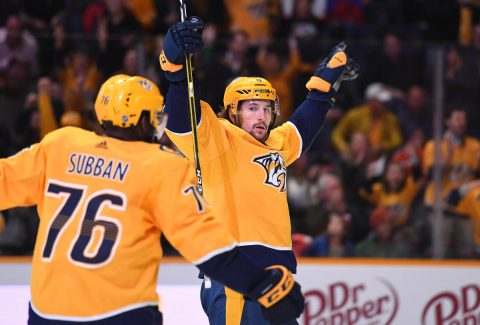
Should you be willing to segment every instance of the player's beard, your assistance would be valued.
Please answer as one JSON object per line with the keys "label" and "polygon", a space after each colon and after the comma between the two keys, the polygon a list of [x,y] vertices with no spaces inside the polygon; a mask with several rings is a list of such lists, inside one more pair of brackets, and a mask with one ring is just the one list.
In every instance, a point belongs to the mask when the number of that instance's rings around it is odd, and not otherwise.
{"label": "player's beard", "polygon": [[[251,135],[257,140],[261,142],[265,141],[268,134],[268,126],[264,123],[260,123],[254,125],[252,130],[248,133]],[[263,130],[257,129],[255,128],[259,126],[257,125],[261,125],[265,128]]]}

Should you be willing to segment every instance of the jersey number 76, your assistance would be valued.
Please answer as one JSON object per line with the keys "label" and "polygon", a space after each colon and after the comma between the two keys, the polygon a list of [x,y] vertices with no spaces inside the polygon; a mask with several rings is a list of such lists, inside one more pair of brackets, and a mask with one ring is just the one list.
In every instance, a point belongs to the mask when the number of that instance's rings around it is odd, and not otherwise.
{"label": "jersey number 76", "polygon": [[[92,193],[86,199],[85,196],[87,186],[62,182],[55,180],[49,180],[46,191],[46,196],[58,198],[62,198],[63,202],[57,210],[49,225],[44,247],[43,246],[42,260],[48,262],[53,258],[56,246],[61,236],[71,222],[81,206],[85,206],[83,214],[78,227],[76,238],[70,247],[68,259],[74,264],[88,268],[97,268],[109,263],[112,259],[118,244],[118,240],[121,236],[122,226],[118,219],[100,215],[100,213],[105,205],[114,210],[125,211],[127,199],[124,193],[112,190],[102,190]],[[100,232],[101,240],[93,240],[95,231]]]}

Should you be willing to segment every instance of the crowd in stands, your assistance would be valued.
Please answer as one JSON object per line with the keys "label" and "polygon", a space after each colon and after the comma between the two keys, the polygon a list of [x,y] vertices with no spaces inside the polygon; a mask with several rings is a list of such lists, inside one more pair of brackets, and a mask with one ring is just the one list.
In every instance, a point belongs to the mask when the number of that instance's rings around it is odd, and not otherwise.
{"label": "crowd in stands", "polygon": [[[188,14],[201,16],[207,22],[203,33],[204,49],[195,56],[195,69],[201,85],[201,96],[220,112],[225,87],[236,76],[261,76],[267,78],[278,91],[282,121],[286,121],[305,96],[305,84],[319,62],[332,46],[344,39],[349,45],[347,51],[362,67],[360,80],[343,85],[333,109],[329,111],[325,125],[311,148],[290,167],[287,181],[294,249],[297,256],[347,257],[432,258],[433,207],[440,205],[444,215],[443,248],[445,258],[480,258],[480,109],[480,25],[476,25],[480,11],[480,1],[469,0],[199,0],[188,2]],[[167,28],[180,20],[177,0],[123,0],[29,1],[0,1],[0,157],[6,157],[38,141],[47,133],[59,127],[71,125],[102,133],[94,116],[93,103],[100,84],[113,74],[144,75],[157,83],[164,95],[169,87],[157,61]],[[31,254],[37,225],[35,208],[29,207],[0,212],[0,254]],[[441,119],[441,144],[438,149],[435,144],[433,76],[435,71],[434,54],[440,49],[443,56],[443,97],[444,115]],[[435,167],[442,170],[440,199],[435,199]]]}

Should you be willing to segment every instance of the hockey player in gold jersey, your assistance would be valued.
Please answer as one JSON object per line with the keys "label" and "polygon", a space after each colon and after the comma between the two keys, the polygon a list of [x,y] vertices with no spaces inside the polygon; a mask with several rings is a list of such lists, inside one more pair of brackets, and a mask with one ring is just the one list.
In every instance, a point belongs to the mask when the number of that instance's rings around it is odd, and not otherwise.
{"label": "hockey player in gold jersey", "polygon": [[[342,43],[334,49],[322,63],[307,84],[309,91],[307,98],[297,109],[287,122],[273,129],[274,121],[281,112],[275,90],[267,80],[259,77],[241,77],[232,81],[225,90],[224,99],[225,110],[221,118],[217,117],[208,103],[199,100],[199,93],[195,93],[198,127],[198,145],[205,197],[222,218],[241,247],[241,251],[251,257],[262,268],[280,264],[292,271],[296,272],[296,260],[292,251],[291,228],[286,195],[287,166],[297,159],[303,151],[308,148],[323,124],[327,111],[333,104],[334,97],[341,81],[356,78],[359,68],[345,53],[346,45]],[[192,130],[190,124],[186,75],[183,67],[184,55],[193,53],[201,48],[201,32],[204,23],[197,17],[192,17],[186,21],[179,23],[169,29],[164,41],[164,50],[160,57],[160,64],[170,82],[165,109],[169,116],[167,135],[192,162]],[[242,296],[216,282],[205,278],[202,290],[202,304],[211,324],[251,324],[260,325],[269,324],[261,312],[260,305],[249,301],[244,301]]]}
{"label": "hockey player in gold jersey", "polygon": [[18,206],[37,205],[40,222],[32,264],[31,297],[29,312],[29,324],[162,324],[162,315],[158,308],[156,288],[158,269],[161,256],[160,236],[164,234],[175,247],[204,273],[262,303],[266,315],[274,322],[298,318],[303,309],[304,300],[298,284],[293,280],[291,273],[282,266],[275,266],[268,270],[256,266],[238,248],[235,242],[196,190],[193,170],[185,158],[179,155],[161,150],[158,144],[151,143],[153,138],[163,132],[166,118],[162,111],[163,99],[155,85],[149,79],[119,75],[108,79],[100,89],[95,105],[96,114],[107,135],[100,135],[74,127],[66,127],[49,133],[43,140],[11,157],[0,160],[0,210]]}

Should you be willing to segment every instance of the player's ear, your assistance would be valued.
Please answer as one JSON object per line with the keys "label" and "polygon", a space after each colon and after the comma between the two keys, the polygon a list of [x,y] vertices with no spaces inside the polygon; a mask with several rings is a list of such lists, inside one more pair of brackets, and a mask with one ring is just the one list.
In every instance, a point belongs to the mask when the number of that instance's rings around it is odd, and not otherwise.
{"label": "player's ear", "polygon": [[229,108],[227,108],[227,110],[230,121],[233,121],[231,122],[235,121],[234,115],[231,109]]}

